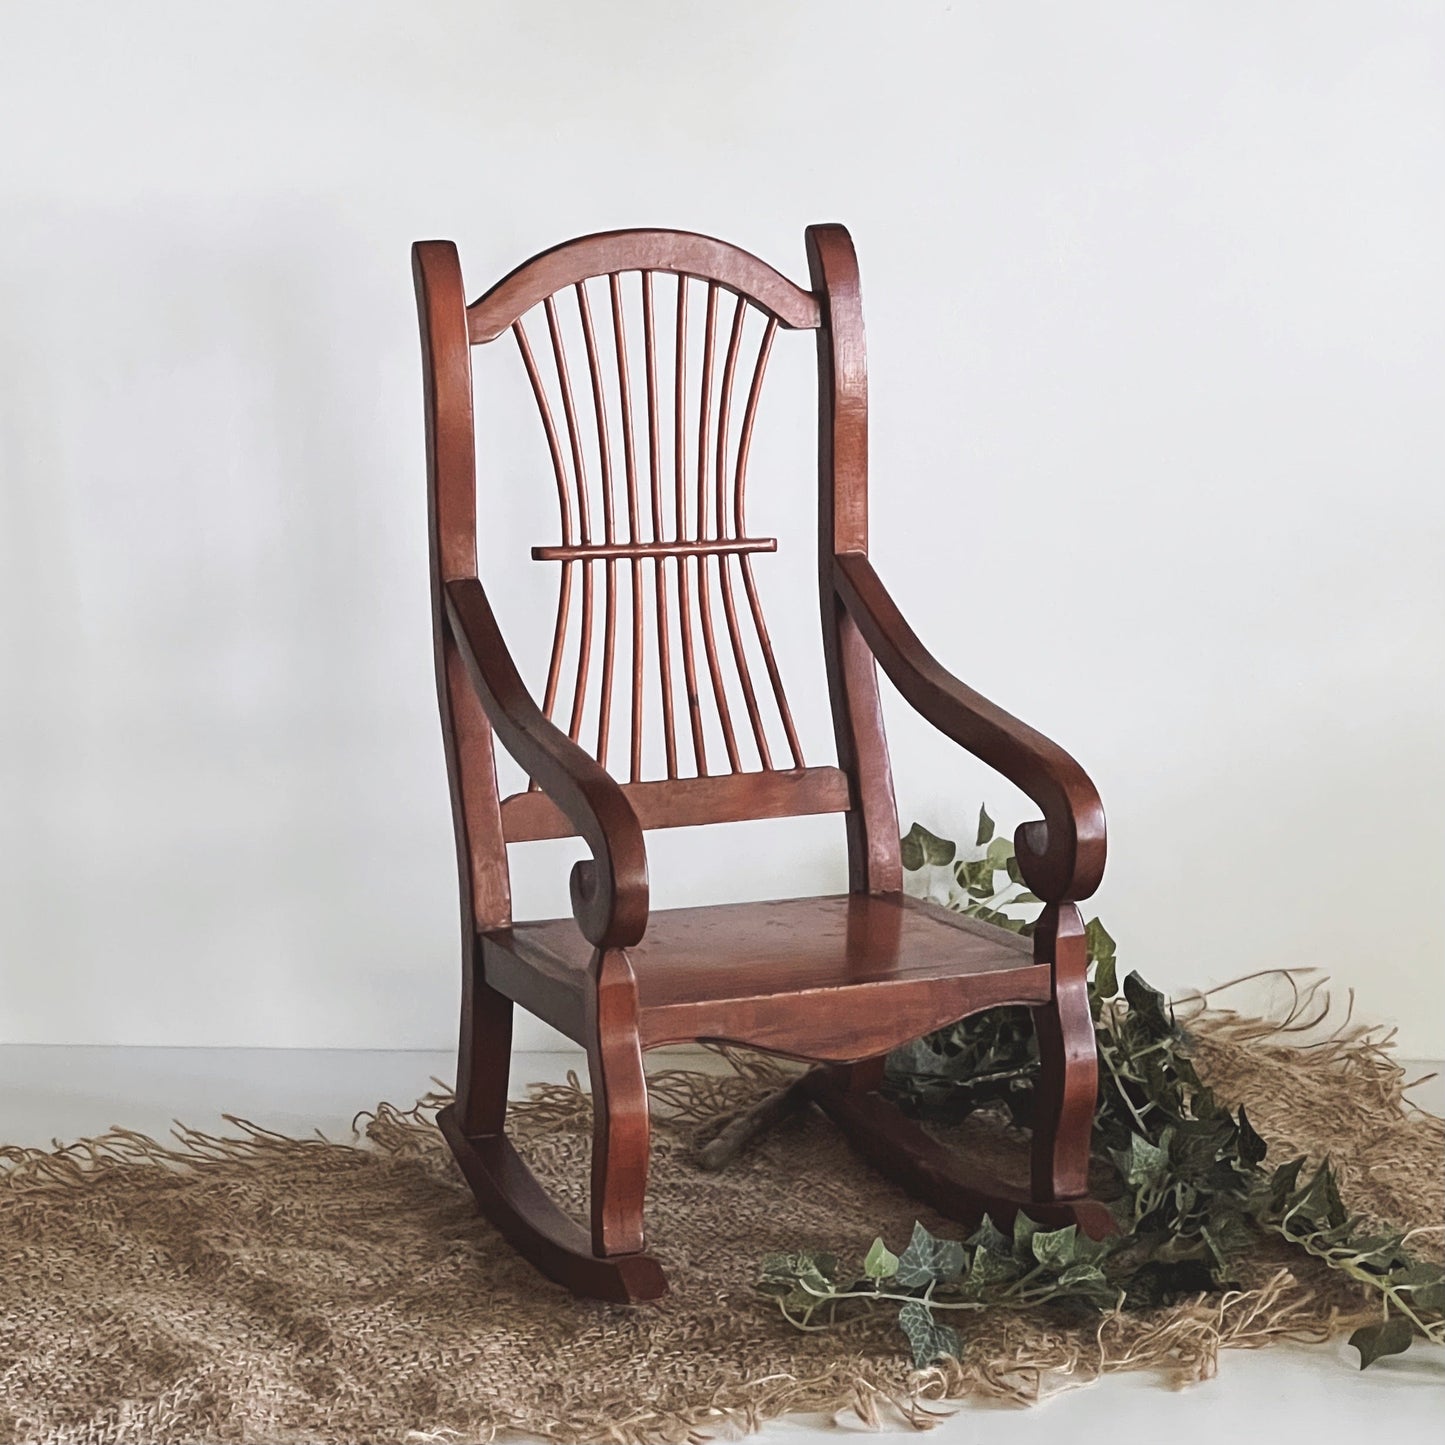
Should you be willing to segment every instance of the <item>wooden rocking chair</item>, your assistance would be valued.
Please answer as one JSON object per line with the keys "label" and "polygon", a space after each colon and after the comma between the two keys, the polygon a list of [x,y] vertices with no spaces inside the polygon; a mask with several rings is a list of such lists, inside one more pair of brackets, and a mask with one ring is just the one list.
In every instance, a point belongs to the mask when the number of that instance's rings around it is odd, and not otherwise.
{"label": "wooden rocking chair", "polygon": [[[468,306],[454,244],[421,241],[413,249],[424,361],[435,660],[460,872],[464,971],[457,1096],[438,1121],[484,1213],[535,1267],[578,1293],[614,1301],[657,1298],[667,1285],[642,1229],[650,1130],[642,1051],[681,1040],[729,1041],[816,1063],[795,1089],[824,1108],[869,1161],[950,1217],[1010,1219],[1021,1206],[1042,1222],[1108,1232],[1110,1216],[1085,1193],[1097,1072],[1079,902],[1096,890],[1105,861],[1105,819],[1092,782],[1067,753],[948,674],[906,624],[868,560],[866,355],[854,247],[842,225],[808,228],[809,291],[730,243],[679,231],[631,230],[585,236],[535,256]],[[838,765],[805,765],[754,581],[753,559],[777,548],[745,525],[745,477],[764,369],[778,329],[817,334],[820,616]],[[1044,815],[1015,834],[1022,879],[1047,904],[1031,942],[903,894],[897,819],[875,662],[922,717],[1029,794]],[[562,539],[531,554],[561,567],[555,639],[541,706],[521,681],[477,572],[471,348],[511,332],[539,408],[559,499]],[[972,1172],[877,1093],[886,1051],[966,1015],[1007,1003],[1033,1007],[1042,1062],[1029,1189]],[[823,813],[843,815],[850,875],[847,895],[650,912],[645,829]],[[586,1048],[596,1106],[590,1232],[556,1207],[509,1142],[505,1127],[513,1004],[519,1004]],[[516,923],[511,915],[507,844],[577,834],[591,851],[571,872],[572,919]],[[607,771],[615,683],[631,723],[627,783]],[[494,734],[533,780],[526,790],[498,799]],[[666,777],[644,778],[642,732],[650,707]],[[630,672],[619,669],[617,612],[629,597]],[[563,333],[569,326],[588,381],[574,391]],[[733,398],[743,353],[748,377],[735,439]],[[563,654],[577,659],[570,700],[562,701]],[[580,640],[568,644],[572,601],[580,590]],[[602,612],[600,665],[592,665],[597,612]],[[715,590],[728,636],[715,636]]]}

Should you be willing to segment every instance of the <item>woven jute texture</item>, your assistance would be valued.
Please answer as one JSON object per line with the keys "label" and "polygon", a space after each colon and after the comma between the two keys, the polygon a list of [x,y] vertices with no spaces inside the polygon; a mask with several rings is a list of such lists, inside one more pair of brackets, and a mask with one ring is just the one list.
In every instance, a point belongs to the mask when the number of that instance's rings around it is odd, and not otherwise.
{"label": "woven jute texture", "polygon": [[[1376,1314],[1344,1281],[1281,1251],[1260,1254],[1232,1293],[1080,1326],[1043,1310],[969,1317],[961,1364],[911,1371],[892,1322],[875,1317],[820,1334],[798,1334],[751,1287],[765,1253],[816,1245],[860,1256],[878,1232],[898,1245],[917,1217],[936,1230],[949,1228],[862,1166],[823,1117],[812,1111],[780,1126],[719,1176],[693,1166],[696,1142],[774,1081],[771,1066],[744,1060],[733,1077],[674,1071],[653,1079],[656,1129],[648,1228],[674,1288],[661,1304],[627,1308],[578,1301],[533,1273],[479,1217],[430,1120],[434,1099],[407,1113],[385,1105],[360,1118],[359,1144],[284,1138],[241,1123],[224,1139],[182,1129],[168,1146],[122,1130],[53,1151],[0,1149],[0,1441],[270,1442],[475,1441],[512,1429],[560,1441],[674,1441],[748,1428],[787,1410],[854,1412],[868,1422],[929,1424],[952,1398],[994,1396],[1022,1403],[1110,1370],[1149,1368],[1175,1384],[1213,1374],[1221,1347],[1322,1340]],[[1308,1027],[1318,994],[1307,991],[1286,1014],[1258,1020],[1198,1001],[1183,1009],[1201,1070],[1222,1097],[1245,1103],[1276,1157],[1331,1154],[1352,1207],[1437,1240],[1444,1202],[1441,1123],[1402,1099],[1402,1077],[1379,1030]],[[580,1214],[584,1204],[590,1101],[578,1087],[540,1088],[511,1115],[518,1140],[543,1181]],[[999,1120],[973,1121],[971,1141],[997,1163],[1022,1147]]]}

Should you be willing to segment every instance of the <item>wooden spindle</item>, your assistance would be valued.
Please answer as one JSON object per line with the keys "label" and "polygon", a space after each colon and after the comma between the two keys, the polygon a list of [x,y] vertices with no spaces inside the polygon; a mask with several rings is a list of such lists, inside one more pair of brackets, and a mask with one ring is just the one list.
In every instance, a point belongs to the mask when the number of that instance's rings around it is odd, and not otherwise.
{"label": "wooden spindle", "polygon": [[[705,314],[698,436],[698,458],[696,536],[701,541],[707,536],[708,490],[707,481],[711,457],[709,447],[718,288],[716,283],[709,281]],[[700,621],[707,663],[731,772],[740,771],[740,760],[719,660],[712,613],[708,570],[705,557],[701,555],[696,558]]]}
{"label": "wooden spindle", "polygon": [[[759,398],[767,365],[777,328],[777,318],[769,317],[760,343],[743,418],[738,447],[734,488],[734,531],[737,536],[745,535],[745,502],[747,471]],[[743,553],[739,561],[753,621],[795,768],[805,767],[802,752],[762,609],[749,556]]]}
{"label": "wooden spindle", "polygon": [[[613,478],[603,376],[598,353],[590,305],[585,280],[574,285],[588,363],[598,442],[601,495],[605,543],[616,542]],[[608,753],[615,663],[616,607],[616,559],[608,557],[603,564],[605,593],[601,688],[596,749],[597,760],[605,767]]]}
{"label": "wooden spindle", "polygon": [[[766,770],[771,770],[773,765],[739,625],[732,583],[732,556],[719,552],[716,558],[724,610],[733,656],[761,765]],[[740,296],[736,301],[726,354],[720,394],[715,469],[717,532],[725,536],[727,525],[726,493],[728,472],[726,463],[732,393],[747,310],[745,302]]]}
{"label": "wooden spindle", "polygon": [[[679,274],[677,291],[675,345],[674,442],[675,498],[674,532],[678,541],[686,537],[687,500],[686,439],[687,277]],[[687,559],[680,554],[677,559],[679,602],[679,626],[683,655],[684,675],[696,768],[699,776],[708,776],[708,770],[692,637],[692,616]]]}
{"label": "wooden spindle", "polygon": [[[652,541],[661,543],[664,539],[654,307],[652,272],[642,272],[642,290],[648,425]],[[667,778],[677,778],[677,759],[668,622],[666,558],[659,556],[654,559],[653,571],[659,653],[659,672],[662,700]]]}
{"label": "wooden spindle", "polygon": [[[614,348],[617,362],[627,508],[628,540],[634,542],[642,541],[633,431],[633,415],[627,352],[625,320],[620,276],[614,272],[609,277]],[[630,567],[632,588],[632,673],[630,751],[630,781],[641,780],[643,731],[643,681],[645,668],[642,563],[640,558],[632,558]]]}
{"label": "wooden spindle", "polygon": [[[577,497],[580,540],[583,544],[592,542],[586,471],[563,340],[554,300],[550,295],[543,301],[573,462],[573,478]],[[582,599],[577,671],[569,728],[569,734],[573,741],[579,741],[587,687],[592,641],[593,592],[592,561],[584,558],[580,563],[582,571]]]}
{"label": "wooden spindle", "polygon": [[[572,507],[567,485],[565,462],[551,409],[537,363],[520,318],[512,328],[532,391],[538,407],[554,472],[559,504],[560,524],[564,545],[572,545],[574,540]],[[561,572],[556,623],[544,697],[543,712],[550,720],[555,705],[570,609],[573,563],[565,560]],[[528,786],[534,791],[538,785],[532,779]]]}

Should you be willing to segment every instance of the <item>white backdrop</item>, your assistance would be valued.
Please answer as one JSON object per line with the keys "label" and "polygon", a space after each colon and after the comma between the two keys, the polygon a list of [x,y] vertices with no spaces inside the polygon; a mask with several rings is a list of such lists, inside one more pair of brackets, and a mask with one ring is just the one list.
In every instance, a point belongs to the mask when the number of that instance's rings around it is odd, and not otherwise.
{"label": "white backdrop", "polygon": [[[651,223],[724,234],[804,280],[803,225],[845,219],[860,248],[873,375],[874,558],[926,641],[972,684],[1062,741],[1094,774],[1112,819],[1111,864],[1097,904],[1128,965],[1175,989],[1276,965],[1323,965],[1417,1055],[1445,1054],[1443,398],[1442,9],[1430,3],[867,4],[865,0],[587,3],[15,4],[0,7],[0,1033],[8,1041],[426,1047],[451,1040],[457,995],[455,878],[429,658],[419,367],[407,249],[413,238],[454,237],[474,293],[534,250],[585,230]],[[766,578],[795,692],[814,678],[808,339],[795,339],[767,398],[751,488],[757,525],[784,539]],[[824,819],[652,836],[655,904],[801,893],[842,883],[841,827]],[[500,418],[484,449],[496,524],[484,547],[518,644],[547,631],[522,602],[538,575],[521,522],[551,489],[530,418]],[[940,831],[967,831],[980,800],[1011,827],[1028,805],[889,701],[900,809]],[[562,910],[568,845],[534,845],[516,855],[518,910]]]}

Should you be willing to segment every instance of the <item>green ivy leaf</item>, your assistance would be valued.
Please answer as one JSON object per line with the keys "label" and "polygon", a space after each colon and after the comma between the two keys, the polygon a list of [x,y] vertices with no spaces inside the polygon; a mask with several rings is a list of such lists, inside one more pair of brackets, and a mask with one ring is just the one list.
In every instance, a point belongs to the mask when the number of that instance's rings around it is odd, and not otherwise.
{"label": "green ivy leaf", "polygon": [[[1369,1269],[1391,1274],[1393,1279],[1395,1270],[1408,1271],[1408,1256],[1401,1250],[1405,1238],[1402,1234],[1388,1235],[1370,1235],[1350,1241],[1351,1256],[1355,1263]],[[1442,1278],[1442,1271],[1435,1270],[1436,1278]]]}
{"label": "green ivy leaf", "polygon": [[1298,1178],[1307,1160],[1303,1155],[1278,1167],[1270,1178],[1267,1209],[1269,1213],[1276,1216],[1282,1214],[1288,1201],[1296,1191]]}
{"label": "green ivy leaf", "polygon": [[993,896],[993,869],[986,859],[981,859],[957,863],[954,869],[955,877],[961,886],[981,897],[987,898]]}
{"label": "green ivy leaf", "polygon": [[895,1275],[899,1266],[899,1257],[887,1249],[882,1238],[878,1236],[872,1244],[864,1261],[863,1267],[865,1276],[875,1280],[887,1279]]}
{"label": "green ivy leaf", "polygon": [[1392,1273],[1390,1277],[1392,1284],[1397,1288],[1409,1292],[1413,1304],[1419,1309],[1441,1312],[1445,1312],[1445,1269],[1438,1265],[1427,1264],[1410,1266]]}
{"label": "green ivy leaf", "polygon": [[1348,1216],[1338,1191],[1338,1187],[1329,1160],[1324,1160],[1307,1187],[1287,1203],[1287,1210],[1294,1213],[1295,1219],[1291,1221],[1292,1232],[1299,1233],[1298,1223],[1302,1221],[1316,1231],[1338,1228],[1347,1223]]}
{"label": "green ivy leaf", "polygon": [[1027,1258],[1032,1256],[1031,1242],[1034,1236],[1039,1230],[1039,1225],[1021,1210],[1015,1216],[1013,1231],[1013,1253]]}
{"label": "green ivy leaf", "polygon": [[1014,1258],[1010,1242],[1007,1253],[999,1253],[987,1248],[980,1247],[975,1251],[964,1282],[965,1291],[971,1298],[986,1299],[995,1287],[1016,1280],[1024,1270]]}
{"label": "green ivy leaf", "polygon": [[1059,1277],[1059,1285],[1067,1289],[1070,1297],[1107,1309],[1116,1306],[1121,1291],[1110,1282],[1098,1265],[1090,1263],[1079,1263],[1069,1267]]}
{"label": "green ivy leaf", "polygon": [[1395,1315],[1382,1322],[1359,1328],[1350,1336],[1349,1343],[1360,1352],[1360,1368],[1364,1369],[1382,1357],[1403,1352],[1409,1347],[1413,1337],[1413,1332],[1410,1322],[1403,1316]]}
{"label": "green ivy leaf", "polygon": [[1061,1273],[1076,1261],[1078,1232],[1074,1224],[1056,1230],[1035,1232],[1030,1240],[1034,1258],[1038,1263]]}
{"label": "green ivy leaf", "polygon": [[1013,1252],[1013,1243],[1011,1237],[998,1229],[989,1215],[985,1214],[980,1224],[966,1242],[968,1247],[1001,1257],[1012,1258]]}
{"label": "green ivy leaf", "polygon": [[796,1314],[812,1309],[820,1302],[818,1297],[831,1294],[836,1286],[839,1259],[831,1253],[810,1251],[794,1253],[769,1255],[764,1259],[758,1288],[763,1294],[782,1299],[789,1311]]}
{"label": "green ivy leaf", "polygon": [[916,1222],[908,1245],[897,1261],[894,1276],[896,1283],[905,1288],[923,1288],[932,1283],[956,1279],[962,1274],[965,1262],[964,1248],[961,1241],[934,1237],[920,1222]]}
{"label": "green ivy leaf", "polygon": [[1099,918],[1095,917],[1085,924],[1085,935],[1087,955],[1090,960],[1096,963],[1106,959],[1113,959],[1116,954],[1116,944],[1102,924]]}
{"label": "green ivy leaf", "polygon": [[911,1300],[902,1305],[899,1312],[899,1323],[910,1344],[914,1366],[921,1369],[944,1357],[959,1358],[960,1347],[958,1335],[952,1327],[937,1322],[927,1304],[918,1300]]}
{"label": "green ivy leaf", "polygon": [[1258,1166],[1265,1158],[1268,1151],[1267,1142],[1251,1127],[1244,1105],[1239,1110],[1237,1147],[1239,1158],[1248,1166]]}
{"label": "green ivy leaf", "polygon": [[1409,1290],[1416,1302],[1425,1304],[1427,1308],[1437,1308],[1422,1297],[1427,1293],[1445,1287],[1445,1266],[1431,1263],[1410,1265],[1391,1274],[1391,1280],[1396,1287]]}
{"label": "green ivy leaf", "polygon": [[1139,1134],[1131,1134],[1127,1150],[1113,1152],[1114,1160],[1126,1184],[1133,1189],[1152,1188],[1162,1179],[1169,1163],[1169,1154],[1166,1137],[1158,1146]]}
{"label": "green ivy leaf", "polygon": [[1152,1040],[1159,1040],[1167,1037],[1173,1032],[1173,1025],[1165,995],[1149,986],[1135,970],[1125,977],[1123,988],[1124,996],[1129,1005],[1131,1018],[1143,1026]]}
{"label": "green ivy leaf", "polygon": [[902,865],[907,871],[916,871],[926,865],[943,866],[953,861],[956,854],[956,845],[950,841],[939,837],[914,821],[909,831],[900,841],[900,853]]}
{"label": "green ivy leaf", "polygon": [[1110,1000],[1118,995],[1116,960],[1110,956],[1098,960],[1095,966],[1094,991],[1097,997],[1102,1000]]}
{"label": "green ivy leaf", "polygon": [[981,806],[979,814],[976,842],[976,846],[983,846],[987,844],[993,839],[995,831],[995,823],[989,816],[985,807]]}

